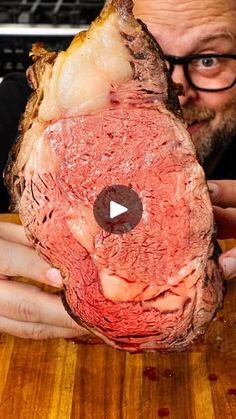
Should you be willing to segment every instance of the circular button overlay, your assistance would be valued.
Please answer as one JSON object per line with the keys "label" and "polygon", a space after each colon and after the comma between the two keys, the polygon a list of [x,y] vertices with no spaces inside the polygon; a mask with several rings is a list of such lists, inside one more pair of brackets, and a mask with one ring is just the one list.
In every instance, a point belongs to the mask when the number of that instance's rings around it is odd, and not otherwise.
{"label": "circular button overlay", "polygon": [[95,219],[99,226],[106,231],[113,234],[123,234],[128,232],[137,226],[141,219],[143,208],[141,200],[136,192],[130,187],[122,185],[111,185],[102,190],[94,201],[93,210]]}

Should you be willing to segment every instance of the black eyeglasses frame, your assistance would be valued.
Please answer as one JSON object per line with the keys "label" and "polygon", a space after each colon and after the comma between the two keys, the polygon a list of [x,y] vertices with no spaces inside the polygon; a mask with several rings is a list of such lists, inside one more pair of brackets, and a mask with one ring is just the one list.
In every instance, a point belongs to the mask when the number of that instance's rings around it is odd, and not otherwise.
{"label": "black eyeglasses frame", "polygon": [[197,54],[185,56],[176,56],[172,55],[164,54],[164,59],[168,62],[170,66],[169,71],[170,76],[171,76],[174,70],[175,65],[183,65],[184,74],[189,84],[196,90],[202,91],[205,92],[218,92],[227,90],[233,87],[236,83],[236,75],[234,82],[229,86],[225,88],[213,89],[201,88],[195,85],[192,81],[190,76],[189,75],[188,66],[191,61],[195,59],[208,58],[230,58],[236,60],[236,55],[234,54],[218,54],[210,53],[208,54]]}

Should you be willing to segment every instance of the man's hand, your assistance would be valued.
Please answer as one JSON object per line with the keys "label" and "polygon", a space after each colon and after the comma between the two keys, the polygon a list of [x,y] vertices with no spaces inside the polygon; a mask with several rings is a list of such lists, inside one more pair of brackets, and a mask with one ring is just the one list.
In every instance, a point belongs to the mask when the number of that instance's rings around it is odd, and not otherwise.
{"label": "man's hand", "polygon": [[[215,181],[216,180],[208,182],[209,189],[214,211],[217,226],[218,236],[219,239],[236,238],[236,180],[221,180]],[[236,277],[236,247],[220,255],[219,261],[223,269],[225,275],[227,279],[231,279]]]}
{"label": "man's hand", "polygon": [[24,233],[23,227],[9,223],[0,222],[0,331],[24,338],[41,339],[62,337],[67,338],[80,336],[88,333],[86,330],[77,325],[67,313],[64,308],[60,296],[50,293],[48,293],[35,286],[25,283],[18,282],[9,278],[13,276],[21,276],[31,278],[39,282],[58,287],[62,286],[62,281],[59,271],[51,267],[42,259],[37,254],[30,245]]}

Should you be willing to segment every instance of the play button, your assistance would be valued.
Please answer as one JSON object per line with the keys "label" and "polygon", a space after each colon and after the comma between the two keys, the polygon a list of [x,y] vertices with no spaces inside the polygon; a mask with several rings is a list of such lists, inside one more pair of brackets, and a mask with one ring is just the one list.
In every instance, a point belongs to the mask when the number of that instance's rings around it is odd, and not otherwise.
{"label": "play button", "polygon": [[137,226],[142,216],[142,203],[137,193],[130,187],[122,185],[113,185],[105,188],[101,191],[95,200],[93,208],[94,218],[101,228],[110,233],[117,234],[123,234],[128,232]]}
{"label": "play button", "polygon": [[113,201],[111,201],[110,204],[110,218],[112,219],[128,211],[128,208],[125,207]]}

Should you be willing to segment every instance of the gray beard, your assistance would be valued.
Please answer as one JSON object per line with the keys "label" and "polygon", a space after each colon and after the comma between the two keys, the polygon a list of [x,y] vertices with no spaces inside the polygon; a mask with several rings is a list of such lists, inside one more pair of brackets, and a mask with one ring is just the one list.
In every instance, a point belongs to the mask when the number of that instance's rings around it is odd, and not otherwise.
{"label": "gray beard", "polygon": [[[236,138],[236,101],[234,100],[229,103],[221,110],[222,118],[220,126],[213,131],[210,127],[200,130],[195,134],[193,134],[192,139],[196,148],[197,156],[200,163],[203,167],[207,176],[211,175],[223,154],[232,141],[235,136]],[[184,118],[188,124],[192,124],[193,122],[210,121],[214,119],[216,114],[214,110],[203,108],[198,108],[192,105],[186,105],[183,109],[183,114]]]}

